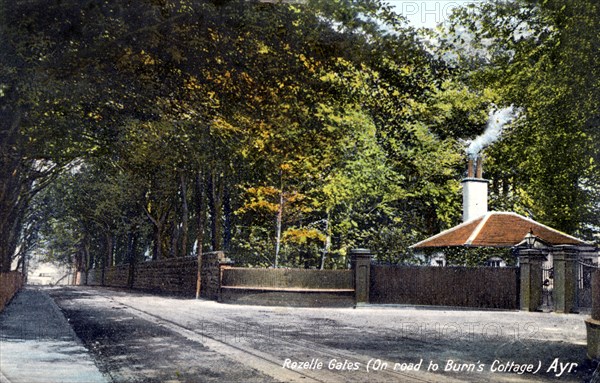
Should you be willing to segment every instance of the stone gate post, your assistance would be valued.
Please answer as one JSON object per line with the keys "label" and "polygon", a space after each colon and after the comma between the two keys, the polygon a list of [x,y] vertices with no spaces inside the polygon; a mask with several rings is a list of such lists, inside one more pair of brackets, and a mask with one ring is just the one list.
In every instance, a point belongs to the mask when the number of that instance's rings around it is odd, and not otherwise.
{"label": "stone gate post", "polygon": [[568,313],[572,312],[576,306],[576,290],[577,276],[576,272],[577,250],[571,246],[557,246],[558,250],[553,253],[554,265],[554,286],[553,295],[555,312],[560,313]]}
{"label": "stone gate post", "polygon": [[221,275],[223,267],[231,265],[231,261],[226,257],[224,251],[217,251],[213,252],[206,252],[201,254],[200,287],[199,296],[211,300],[219,300],[221,281]]}
{"label": "stone gate post", "polygon": [[600,360],[600,270],[595,270],[592,276],[592,313],[591,317],[585,321],[587,334],[587,356],[591,359],[596,359]]}
{"label": "stone gate post", "polygon": [[546,259],[541,250],[533,248],[531,249],[523,249],[519,250],[520,280],[520,309],[526,311],[537,311],[542,303],[542,262]]}
{"label": "stone gate post", "polygon": [[355,297],[356,303],[369,303],[370,272],[370,268],[372,256],[370,249],[350,249],[351,261],[351,269],[354,270]]}
{"label": "stone gate post", "polygon": [[592,276],[592,318],[600,322],[600,270],[595,270]]}

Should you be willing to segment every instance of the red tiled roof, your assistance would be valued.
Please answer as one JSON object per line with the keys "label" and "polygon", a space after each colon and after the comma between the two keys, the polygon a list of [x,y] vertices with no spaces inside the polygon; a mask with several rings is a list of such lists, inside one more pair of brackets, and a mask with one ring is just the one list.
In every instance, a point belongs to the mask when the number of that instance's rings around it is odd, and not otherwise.
{"label": "red tiled roof", "polygon": [[511,247],[521,242],[531,229],[534,235],[552,245],[586,245],[586,242],[539,223],[533,220],[512,212],[488,212],[487,214],[449,229],[411,246],[414,249],[459,246],[484,247]]}

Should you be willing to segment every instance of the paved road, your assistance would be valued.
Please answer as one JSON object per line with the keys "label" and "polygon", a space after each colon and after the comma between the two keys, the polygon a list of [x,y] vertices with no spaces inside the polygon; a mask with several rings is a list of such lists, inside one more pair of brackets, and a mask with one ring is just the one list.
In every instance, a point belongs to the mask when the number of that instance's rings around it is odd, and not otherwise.
{"label": "paved road", "polygon": [[100,369],[115,382],[267,382],[276,381],[299,382],[480,382],[490,381],[503,382],[541,381],[582,382],[591,376],[591,364],[585,360],[585,335],[584,316],[540,313],[484,311],[463,311],[371,306],[354,309],[321,309],[223,305],[213,302],[153,296],[107,289],[77,287],[53,289],[49,292],[69,320],[78,336],[93,354]]}

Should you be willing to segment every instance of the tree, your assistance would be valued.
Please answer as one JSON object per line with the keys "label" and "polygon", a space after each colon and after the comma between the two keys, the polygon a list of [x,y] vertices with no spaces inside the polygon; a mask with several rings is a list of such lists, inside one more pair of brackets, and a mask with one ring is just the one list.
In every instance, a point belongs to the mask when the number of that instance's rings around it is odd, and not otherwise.
{"label": "tree", "polygon": [[[77,179],[77,184],[56,180],[66,195],[72,195],[60,216],[65,222],[51,221],[56,230],[73,231],[70,242],[93,243],[98,252],[94,259],[106,266],[117,262],[119,248],[134,248],[153,243],[153,258],[189,255],[192,247],[248,251],[261,254],[248,262],[313,267],[345,266],[344,254],[349,247],[375,245],[389,259],[403,258],[408,242],[452,224],[456,218],[460,149],[453,131],[442,128],[449,120],[454,123],[471,110],[437,119],[428,109],[460,105],[457,99],[445,100],[454,88],[443,84],[448,74],[442,62],[429,55],[413,30],[404,27],[401,20],[379,2],[333,4],[320,1],[288,5],[246,2],[144,1],[138,3],[61,1],[46,12],[37,11],[36,2],[5,4],[3,26],[14,38],[13,51],[28,65],[12,65],[28,72],[6,71],[7,78],[28,85],[31,78],[44,80],[39,87],[20,87],[19,93],[27,121],[18,120],[18,166],[28,163],[59,170],[78,158],[84,165],[77,174],[63,173],[60,179]],[[28,180],[23,189],[30,194],[34,186],[44,186],[28,173],[18,170]],[[93,189],[100,199],[85,202],[85,194]]]}
{"label": "tree", "polygon": [[600,29],[597,3],[585,0],[578,0],[567,4],[555,1],[493,1],[462,9],[456,14],[440,40],[446,42],[438,52],[454,65],[455,78],[474,91],[481,93],[491,89],[496,95],[494,102],[522,107],[524,117],[506,131],[501,141],[487,150],[488,164],[486,168],[493,181],[494,201],[504,207],[529,214],[538,220],[555,228],[590,239],[593,233],[598,231],[598,157],[599,153],[598,118],[598,53],[597,34]]}

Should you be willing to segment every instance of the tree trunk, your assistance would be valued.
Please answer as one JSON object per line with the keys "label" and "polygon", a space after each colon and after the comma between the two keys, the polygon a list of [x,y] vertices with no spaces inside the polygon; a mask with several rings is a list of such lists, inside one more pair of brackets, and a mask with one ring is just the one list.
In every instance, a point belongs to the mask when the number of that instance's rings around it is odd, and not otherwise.
{"label": "tree trunk", "polygon": [[86,285],[88,284],[88,280],[89,270],[91,268],[93,259],[92,261],[90,254],[90,250],[89,237],[85,236],[82,250],[83,252],[83,270],[84,274],[82,278],[83,280],[83,284]]}
{"label": "tree trunk", "polygon": [[331,245],[331,232],[330,217],[330,213],[331,212],[327,211],[326,225],[325,230],[326,237],[325,246],[322,252],[322,254],[320,268],[322,270],[324,269],[325,261],[326,257],[330,251]]}
{"label": "tree trunk", "polygon": [[179,245],[180,233],[180,229],[177,223],[178,222],[173,222],[172,225],[171,236],[170,257],[173,258],[177,258],[179,255],[179,251],[180,247]]}
{"label": "tree trunk", "polygon": [[138,233],[136,232],[134,226],[128,235],[128,250],[127,254],[128,264],[129,265],[128,270],[128,277],[127,286],[132,289],[134,285],[134,278],[136,258],[136,253],[138,238]]}
{"label": "tree trunk", "polygon": [[155,224],[153,229],[154,233],[154,242],[152,260],[158,260],[162,259],[163,255],[162,254],[162,225],[158,224]]}
{"label": "tree trunk", "polygon": [[[147,208],[144,208],[147,216],[153,224],[153,230],[154,244],[153,249],[152,260],[159,260],[163,258],[163,238],[164,224],[169,214],[170,206],[166,207],[168,208],[162,209],[163,211],[158,217],[154,217]],[[160,211],[160,209],[157,210]]]}
{"label": "tree trunk", "polygon": [[211,218],[212,250],[217,251],[222,250],[223,236],[222,236],[223,198],[223,181],[221,175],[215,170],[213,170],[211,175],[210,190],[209,197],[211,206]]}
{"label": "tree trunk", "polygon": [[108,231],[106,234],[106,244],[107,248],[106,255],[106,266],[109,267],[113,266],[114,260],[114,243],[112,234]]}
{"label": "tree trunk", "polygon": [[276,268],[278,267],[278,263],[280,248],[282,229],[283,206],[283,191],[281,191],[280,194],[279,207],[277,215],[276,224],[276,235],[275,254],[274,267]]}
{"label": "tree trunk", "polygon": [[224,217],[224,227],[223,246],[223,250],[227,251],[230,249],[232,236],[232,226],[233,214],[231,204],[231,193],[229,185],[225,185],[224,190],[224,199],[223,203]]}
{"label": "tree trunk", "polygon": [[[10,271],[13,258],[16,251],[28,202],[27,193],[29,184],[26,181],[21,179],[21,171],[20,166],[5,163],[8,161],[2,160],[2,166],[8,165],[8,169],[1,169],[2,196],[0,203],[0,272],[6,272]],[[5,174],[10,172],[12,174]]]}
{"label": "tree trunk", "polygon": [[196,299],[199,299],[201,292],[201,275],[202,265],[203,243],[205,226],[206,206],[205,200],[206,196],[206,186],[204,180],[204,174],[200,170],[196,176],[195,190],[197,225],[196,241],[197,243],[197,261],[198,265],[197,276]]}
{"label": "tree trunk", "polygon": [[12,108],[10,100],[7,96],[0,107],[0,229],[0,272],[9,272],[11,268],[12,258],[14,254],[15,244],[14,224],[17,218],[19,201],[22,197],[21,181],[22,169],[21,164],[22,154],[20,150],[20,141],[21,136],[19,132],[20,118],[20,113]]}
{"label": "tree trunk", "polygon": [[276,233],[275,254],[274,267],[277,268],[278,266],[282,229],[282,223],[284,202],[283,179],[283,172],[284,171],[280,170],[280,183],[279,206],[276,221]]}
{"label": "tree trunk", "polygon": [[187,246],[188,244],[189,220],[189,209],[187,197],[187,181],[183,172],[180,175],[181,190],[182,196],[182,211],[181,234],[181,256],[186,257],[188,254]]}

